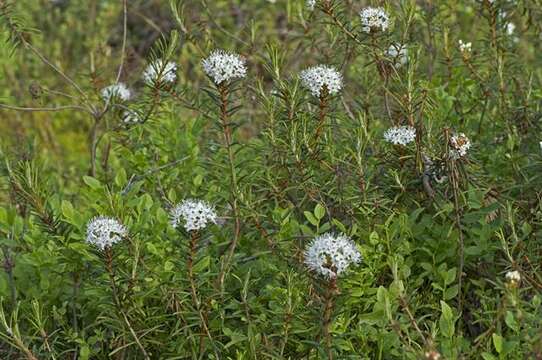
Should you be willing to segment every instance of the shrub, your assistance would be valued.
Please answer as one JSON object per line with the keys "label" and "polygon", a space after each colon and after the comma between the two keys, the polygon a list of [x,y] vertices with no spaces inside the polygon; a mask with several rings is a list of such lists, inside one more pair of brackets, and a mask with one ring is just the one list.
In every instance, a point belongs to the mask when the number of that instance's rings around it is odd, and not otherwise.
{"label": "shrub", "polygon": [[542,278],[539,138],[541,93],[540,5],[535,0],[393,1],[287,0],[265,1],[71,1],[15,2],[0,0],[1,35],[7,44],[2,51],[2,145],[0,243],[3,271],[0,275],[0,352],[3,358],[100,359],[371,359],[538,358],[542,356],[540,332]]}

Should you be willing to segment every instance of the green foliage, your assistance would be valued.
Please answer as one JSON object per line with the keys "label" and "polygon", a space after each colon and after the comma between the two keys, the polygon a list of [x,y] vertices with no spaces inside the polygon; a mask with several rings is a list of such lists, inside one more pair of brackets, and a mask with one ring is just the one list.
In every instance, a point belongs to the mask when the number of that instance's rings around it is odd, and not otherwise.
{"label": "green foliage", "polygon": [[[318,0],[312,12],[304,0],[248,1],[0,1],[0,38],[9,45],[0,49],[0,117],[0,202],[0,358],[57,359],[439,359],[520,359],[541,357],[542,263],[541,151],[539,141],[542,97],[541,6],[536,0],[388,1],[383,2]],[[314,237],[330,232],[347,234],[362,254],[362,262],[336,279],[325,279],[306,267],[304,251]],[[171,227],[170,211],[176,204],[188,198],[205,199],[218,211],[217,223],[197,232]],[[201,61],[217,48],[241,54],[247,61],[247,77],[215,85],[203,71]],[[312,96],[299,79],[299,71],[318,64],[334,66],[343,76],[344,87],[337,95]],[[87,222],[96,216],[114,217],[127,227],[128,235],[112,247],[101,250],[86,241]],[[392,26],[385,32],[363,33],[358,11],[369,5],[381,4],[390,16]],[[392,126],[414,126],[416,139],[406,146],[388,144],[382,134]],[[129,101],[102,99],[102,88],[120,82],[127,84],[134,95]],[[473,144],[464,157],[453,157],[453,136],[463,132]],[[141,72],[162,59],[157,82],[144,83]],[[175,82],[161,79],[168,61],[178,64]],[[394,43],[409,49],[406,62],[388,51]],[[459,40],[472,43],[472,51],[460,50]],[[136,114],[138,121],[126,122],[126,114]],[[518,270],[520,282],[506,277]]]}

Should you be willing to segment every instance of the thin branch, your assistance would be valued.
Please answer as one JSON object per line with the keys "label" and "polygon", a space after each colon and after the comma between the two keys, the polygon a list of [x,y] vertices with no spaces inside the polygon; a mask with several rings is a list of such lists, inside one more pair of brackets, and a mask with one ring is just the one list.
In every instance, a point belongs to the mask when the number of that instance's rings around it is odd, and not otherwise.
{"label": "thin branch", "polygon": [[53,112],[69,110],[76,110],[86,112],[92,114],[87,108],[80,106],[75,105],[71,105],[52,107],[27,107],[13,106],[4,104],[0,104],[0,109],[28,112]]}
{"label": "thin branch", "polygon": [[223,129],[224,139],[224,146],[228,154],[228,163],[230,172],[231,188],[231,204],[235,222],[235,226],[233,238],[230,243],[228,251],[222,263],[221,269],[218,276],[218,282],[221,294],[223,294],[225,277],[228,272],[240,237],[241,229],[241,217],[238,200],[239,200],[239,189],[237,175],[235,165],[235,152],[233,148],[232,125],[230,121],[228,109],[229,103],[228,99],[229,95],[228,84],[220,84],[218,88],[220,100],[220,108],[219,115],[221,124]]}
{"label": "thin branch", "polygon": [[116,79],[115,83],[118,84],[119,81],[123,70],[125,60],[125,56],[127,37],[127,0],[123,0],[123,39],[121,53],[121,57]]}
{"label": "thin branch", "polygon": [[55,65],[50,62],[41,52],[25,40],[24,42],[25,47],[32,51],[43,63],[50,67],[56,72],[68,83],[77,90],[82,97],[85,102],[88,102],[88,98],[84,91],[79,87],[79,85]]}
{"label": "thin branch", "polygon": [[124,195],[130,190],[134,183],[143,179],[146,177],[151,175],[162,170],[169,168],[178,164],[184,161],[190,157],[188,156],[187,156],[180,159],[178,159],[158,167],[151,169],[147,170],[147,171],[140,175],[132,175],[128,183],[121,192],[122,195]]}

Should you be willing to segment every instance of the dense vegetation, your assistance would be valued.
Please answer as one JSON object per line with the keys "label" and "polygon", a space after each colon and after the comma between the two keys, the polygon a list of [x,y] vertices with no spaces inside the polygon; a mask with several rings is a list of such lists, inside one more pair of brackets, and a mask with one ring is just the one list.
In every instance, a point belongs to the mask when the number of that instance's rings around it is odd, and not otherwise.
{"label": "dense vegetation", "polygon": [[541,197],[542,3],[538,0],[370,0],[214,0],[84,0],[0,0],[0,86],[0,251],[0,359],[542,359],[542,218]]}

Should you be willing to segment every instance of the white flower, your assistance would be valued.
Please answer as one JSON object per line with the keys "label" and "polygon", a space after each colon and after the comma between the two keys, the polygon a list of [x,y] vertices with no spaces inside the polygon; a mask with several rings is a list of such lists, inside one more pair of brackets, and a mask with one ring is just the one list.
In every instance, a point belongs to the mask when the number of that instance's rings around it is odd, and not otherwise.
{"label": "white flower", "polygon": [[122,119],[123,123],[130,125],[136,124],[142,122],[142,118],[141,117],[136,111],[130,110],[126,110],[123,112]]}
{"label": "white flower", "polygon": [[148,65],[146,69],[143,74],[143,78],[146,83],[150,85],[160,82],[172,83],[176,81],[177,75],[177,64],[173,62],[168,62],[164,64],[163,59],[159,59],[154,62]]}
{"label": "white flower", "polygon": [[352,264],[358,264],[361,260],[361,255],[356,246],[350,238],[343,234],[335,235],[330,233],[326,233],[315,238],[308,246],[304,253],[305,257],[304,261],[307,267],[318,274],[329,279],[333,279],[341,274]]}
{"label": "white flower", "polygon": [[441,358],[441,354],[435,350],[433,350],[425,352],[425,359],[428,360],[440,360]]}
{"label": "white flower", "polygon": [[110,101],[111,99],[116,97],[123,101],[128,101],[131,97],[131,92],[124,83],[120,82],[118,84],[114,84],[106,87],[101,90],[101,94],[104,101]]}
{"label": "white flower", "polygon": [[247,70],[244,58],[237,54],[226,52],[222,50],[214,50],[209,57],[202,61],[203,68],[206,74],[213,79],[214,83],[218,85],[225,81],[229,81],[236,78],[242,78],[246,76]]}
{"label": "white flower", "polygon": [[506,27],[506,31],[509,36],[515,35],[514,34],[516,28],[516,26],[515,24],[510,22],[511,23],[507,23]]}
{"label": "white flower", "polygon": [[521,276],[519,271],[515,270],[514,271],[510,271],[506,273],[505,277],[508,282],[514,282],[519,283],[521,280]]}
{"label": "white flower", "polygon": [[304,70],[300,73],[301,83],[315,96],[320,97],[322,95],[322,90],[325,86],[329,94],[336,94],[342,89],[342,75],[332,67],[324,65],[318,65]]}
{"label": "white flower", "polygon": [[359,15],[361,19],[362,27],[362,31],[368,33],[380,31],[386,31],[389,26],[389,17],[383,8],[380,7],[376,8],[372,7],[368,7],[361,10]]}
{"label": "white flower", "polygon": [[416,137],[416,128],[409,126],[401,126],[397,127],[393,127],[388,129],[384,134],[384,138],[386,141],[395,145],[401,145],[405,146],[411,142],[415,141]]}
{"label": "white flower", "polygon": [[400,44],[392,44],[387,51],[386,54],[389,58],[393,59],[394,63],[399,66],[405,65],[408,61],[408,49],[404,46]]}
{"label": "white flower", "polygon": [[187,199],[174,207],[171,211],[171,225],[176,228],[183,226],[188,231],[199,230],[205,228],[210,223],[217,224],[217,215],[213,207],[204,201],[191,199]]}
{"label": "white flower", "polygon": [[456,160],[462,157],[466,156],[467,153],[471,146],[471,142],[465,134],[460,133],[452,136],[451,135],[450,142],[451,147],[450,151],[450,155],[452,159]]}
{"label": "white flower", "polygon": [[311,11],[314,10],[316,4],[316,0],[307,0],[306,3],[306,5]]}
{"label": "white flower", "polygon": [[121,241],[127,234],[127,228],[114,218],[99,216],[90,220],[87,225],[86,238],[86,242],[94,245],[103,250],[108,247],[110,247],[114,244]]}
{"label": "white flower", "polygon": [[459,46],[459,50],[463,53],[470,53],[472,49],[472,43],[470,42],[465,43],[460,39],[458,42]]}

